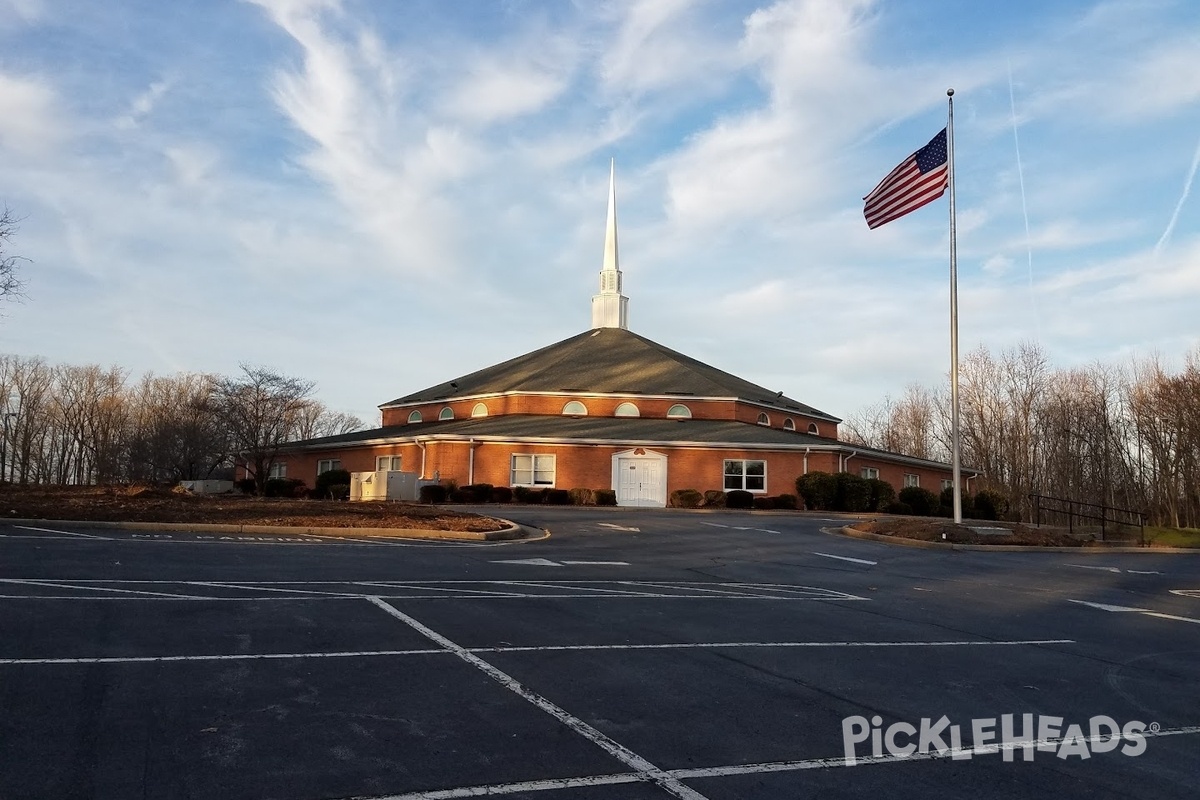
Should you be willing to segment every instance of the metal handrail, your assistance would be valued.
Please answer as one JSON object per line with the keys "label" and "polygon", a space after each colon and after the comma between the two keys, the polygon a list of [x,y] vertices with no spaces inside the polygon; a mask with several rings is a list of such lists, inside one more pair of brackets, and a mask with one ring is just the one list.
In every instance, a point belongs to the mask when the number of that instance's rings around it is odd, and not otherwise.
{"label": "metal handrail", "polygon": [[[1136,518],[1139,529],[1139,541],[1141,546],[1146,546],[1144,529],[1148,515],[1142,511],[1121,508],[1083,501],[1036,494],[1029,494],[1028,498],[1034,502],[1035,524],[1041,526],[1041,511],[1068,515],[1068,529],[1073,534],[1074,518],[1099,520],[1101,524],[1101,541],[1107,541],[1107,524],[1111,522],[1119,524],[1129,524],[1117,518],[1116,514],[1123,514],[1128,518]],[[1043,505],[1043,500],[1052,503],[1065,504],[1066,508]],[[1093,508],[1099,513],[1090,512]]]}

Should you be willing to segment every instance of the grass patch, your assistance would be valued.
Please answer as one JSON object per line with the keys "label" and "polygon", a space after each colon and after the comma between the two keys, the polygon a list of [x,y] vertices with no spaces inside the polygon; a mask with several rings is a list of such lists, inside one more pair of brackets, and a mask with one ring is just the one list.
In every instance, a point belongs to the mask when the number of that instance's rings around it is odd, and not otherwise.
{"label": "grass patch", "polygon": [[1146,539],[1151,545],[1169,547],[1200,548],[1200,529],[1190,528],[1175,528],[1152,526],[1146,526],[1145,531]]}

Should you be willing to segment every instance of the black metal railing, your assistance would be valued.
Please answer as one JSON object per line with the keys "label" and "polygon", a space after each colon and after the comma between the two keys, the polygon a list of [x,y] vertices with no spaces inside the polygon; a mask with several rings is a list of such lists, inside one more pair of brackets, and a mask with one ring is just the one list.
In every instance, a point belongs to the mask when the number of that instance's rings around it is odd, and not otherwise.
{"label": "black metal railing", "polygon": [[1142,547],[1146,545],[1144,530],[1147,516],[1144,512],[1065,498],[1031,494],[1029,498],[1033,504],[1034,523],[1040,527],[1044,515],[1050,518],[1056,515],[1066,516],[1068,531],[1074,533],[1077,520],[1100,521],[1101,541],[1108,541],[1109,526],[1137,527],[1139,532],[1139,542]]}

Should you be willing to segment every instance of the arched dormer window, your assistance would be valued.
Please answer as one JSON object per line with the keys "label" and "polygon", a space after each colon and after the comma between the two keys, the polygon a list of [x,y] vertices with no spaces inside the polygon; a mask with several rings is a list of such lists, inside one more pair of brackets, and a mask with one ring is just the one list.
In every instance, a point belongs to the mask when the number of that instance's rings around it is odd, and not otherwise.
{"label": "arched dormer window", "polygon": [[784,430],[795,431],[795,424],[792,418],[786,418],[783,424]]}
{"label": "arched dormer window", "polygon": [[668,409],[667,414],[667,418],[682,419],[687,419],[692,417],[692,414],[690,410],[686,405],[680,404],[675,404]]}
{"label": "arched dormer window", "polygon": [[570,401],[563,406],[562,414],[568,416],[586,416],[588,412],[586,407],[581,401]]}
{"label": "arched dormer window", "polygon": [[449,407],[444,407],[439,413],[438,420],[441,421],[453,420],[455,416],[453,409]]}
{"label": "arched dormer window", "polygon": [[408,417],[408,423],[418,423],[422,422],[422,413],[418,410],[413,410]]}
{"label": "arched dormer window", "polygon": [[808,431],[810,434],[819,435],[819,430],[818,426],[814,423],[810,423],[808,427]]}
{"label": "arched dormer window", "polygon": [[628,402],[623,402],[616,407],[614,414],[617,417],[640,417],[640,412],[638,408],[635,404]]}
{"label": "arched dormer window", "polygon": [[760,412],[757,419],[757,424],[765,426],[770,426],[770,419],[768,415],[764,412]]}
{"label": "arched dormer window", "polygon": [[488,417],[488,410],[487,405],[481,402],[474,405],[470,414],[471,418]]}

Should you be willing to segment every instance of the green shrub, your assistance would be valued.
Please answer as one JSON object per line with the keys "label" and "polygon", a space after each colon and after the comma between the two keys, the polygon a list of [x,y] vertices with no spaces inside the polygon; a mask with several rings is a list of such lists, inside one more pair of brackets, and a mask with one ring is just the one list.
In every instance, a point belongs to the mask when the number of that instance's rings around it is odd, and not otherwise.
{"label": "green shrub", "polygon": [[326,487],[326,492],[329,499],[341,501],[348,500],[350,493],[350,484],[333,484]]}
{"label": "green shrub", "polygon": [[906,515],[913,515],[913,507],[904,502],[894,501],[886,506],[884,510],[887,514]]}
{"label": "green shrub", "polygon": [[448,494],[445,486],[438,484],[422,485],[419,490],[419,496],[420,502],[430,504],[439,504],[445,502]]}
{"label": "green shrub", "polygon": [[726,493],[726,507],[732,509],[749,509],[753,507],[754,496],[750,492],[743,490],[733,490]]}
{"label": "green shrub", "polygon": [[902,488],[898,495],[899,502],[910,507],[912,514],[923,516],[932,516],[940,506],[939,498],[929,490],[922,487],[910,487]]}
{"label": "green shrub", "polygon": [[673,491],[670,495],[668,505],[674,508],[699,508],[704,501],[704,496],[698,491],[694,489],[680,489]]}
{"label": "green shrub", "polygon": [[500,504],[510,504],[513,500],[513,490],[508,487],[493,487],[490,498],[490,502]]}
{"label": "green shrub", "polygon": [[573,502],[570,491],[563,489],[548,489],[544,491],[544,497],[543,502],[550,505],[569,505]]}
{"label": "green shrub", "polygon": [[868,511],[873,512],[884,511],[895,499],[895,488],[885,480],[877,479],[867,479],[869,491]]}
{"label": "green shrub", "polygon": [[[941,491],[940,496],[940,503],[944,511],[940,516],[949,517],[953,517],[953,486],[949,486]],[[964,518],[978,518],[974,500],[970,494],[964,491],[961,496],[961,502],[962,514]]]}
{"label": "green shrub", "polygon": [[980,490],[974,498],[975,518],[985,520],[999,520],[1005,517],[1010,509],[1007,499],[999,493],[991,490]]}
{"label": "green shrub", "polygon": [[447,501],[451,503],[468,503],[474,501],[473,495],[464,489],[457,489],[457,488],[447,492]]}
{"label": "green shrub", "polygon": [[766,496],[754,496],[752,502],[752,507],[757,510],[771,510],[775,508],[774,498]]}
{"label": "green shrub", "polygon": [[837,486],[835,476],[829,473],[820,471],[811,471],[795,479],[797,492],[804,500],[806,508],[810,510],[832,510],[836,501]]}
{"label": "green shrub", "polygon": [[257,490],[257,484],[254,478],[246,478],[235,481],[235,488],[239,491],[246,494],[255,494]]}
{"label": "green shrub", "polygon": [[774,498],[774,508],[779,509],[793,510],[798,509],[799,499],[796,495],[784,493]]}
{"label": "green shrub", "polygon": [[617,506],[617,499],[615,490],[607,489],[599,489],[594,491],[597,506]]}
{"label": "green shrub", "polygon": [[491,501],[493,485],[485,483],[479,483],[464,486],[459,490],[466,498],[461,502],[474,503],[486,503]]}
{"label": "green shrub", "polygon": [[870,487],[866,480],[857,475],[845,472],[836,473],[835,479],[836,491],[834,504],[832,510],[848,512],[864,512],[868,510],[870,498]]}
{"label": "green shrub", "polygon": [[334,485],[349,485],[351,481],[351,475],[347,470],[341,469],[337,469],[324,472],[317,476],[313,493],[314,498],[323,499],[331,498],[331,494],[328,488]]}
{"label": "green shrub", "polygon": [[574,488],[569,491],[570,499],[572,505],[594,505],[596,501],[594,489],[586,488]]}
{"label": "green shrub", "polygon": [[546,502],[547,495],[549,490],[545,488],[528,488],[524,495],[523,503],[532,504],[542,504]]}
{"label": "green shrub", "polygon": [[704,507],[723,508],[726,506],[726,493],[722,490],[706,490],[703,496],[703,503]]}
{"label": "green shrub", "polygon": [[305,482],[299,479],[277,478],[271,478],[266,481],[264,488],[264,496],[285,498],[304,497],[307,493]]}

